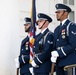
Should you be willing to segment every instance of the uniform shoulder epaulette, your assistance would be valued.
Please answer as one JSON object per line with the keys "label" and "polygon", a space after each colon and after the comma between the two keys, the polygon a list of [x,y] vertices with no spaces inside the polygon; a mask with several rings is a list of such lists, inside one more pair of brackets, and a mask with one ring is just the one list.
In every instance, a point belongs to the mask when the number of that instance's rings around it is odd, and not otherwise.
{"label": "uniform shoulder epaulette", "polygon": [[26,40],[26,38],[22,38],[24,39],[22,41]]}
{"label": "uniform shoulder epaulette", "polygon": [[76,25],[76,23],[72,22],[71,23],[72,25]]}
{"label": "uniform shoulder epaulette", "polygon": [[72,21],[71,20],[67,26],[67,36],[69,36],[69,27],[74,26],[76,25],[76,23],[75,23]]}
{"label": "uniform shoulder epaulette", "polygon": [[50,35],[54,33],[50,31],[49,31],[48,35],[49,34]]}
{"label": "uniform shoulder epaulette", "polygon": [[54,32],[55,31],[60,28],[60,25],[59,25],[55,28]]}
{"label": "uniform shoulder epaulette", "polygon": [[37,37],[41,34],[39,33],[35,35],[37,36],[35,37]]}

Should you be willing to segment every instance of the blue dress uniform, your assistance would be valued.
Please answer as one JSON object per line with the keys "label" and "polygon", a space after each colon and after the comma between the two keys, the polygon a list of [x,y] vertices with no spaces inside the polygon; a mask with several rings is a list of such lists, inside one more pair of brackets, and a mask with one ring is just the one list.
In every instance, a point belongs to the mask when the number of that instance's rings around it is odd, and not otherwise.
{"label": "blue dress uniform", "polygon": [[[29,58],[30,51],[29,42],[29,37],[28,36],[22,40],[20,52],[19,58],[20,68],[20,75],[31,75],[29,69],[29,60],[30,56]],[[25,25],[26,24],[31,22],[31,19],[29,18],[25,18],[25,23],[26,21]]]}
{"label": "blue dress uniform", "polygon": [[[37,67],[34,67],[34,71],[35,75],[49,75],[49,73],[51,70],[51,63],[50,59],[51,55],[51,51],[53,50],[53,33],[50,31],[49,31],[48,27],[44,32],[39,34],[39,35],[36,36],[36,40],[35,41],[33,50],[34,54],[34,60],[37,65]],[[47,18],[44,14],[40,14],[38,18],[39,18],[43,19],[44,17]]]}
{"label": "blue dress uniform", "polygon": [[[57,75],[65,75],[64,72],[65,74],[64,69],[64,67],[69,65],[76,64],[76,24],[67,19],[63,25],[62,26],[60,25],[55,29],[54,34],[54,50],[58,50],[57,51],[59,55],[59,56],[57,60],[56,66],[57,70],[56,68]],[[62,9],[63,8],[68,9],[69,12],[68,6],[67,8],[66,6],[62,4],[58,4],[57,7],[58,8]]]}

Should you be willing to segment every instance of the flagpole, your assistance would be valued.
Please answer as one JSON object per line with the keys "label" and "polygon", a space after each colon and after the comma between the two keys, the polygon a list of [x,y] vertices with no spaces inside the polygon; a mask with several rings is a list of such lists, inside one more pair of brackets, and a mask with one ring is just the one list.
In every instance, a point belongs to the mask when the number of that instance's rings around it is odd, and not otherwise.
{"label": "flagpole", "polygon": [[[35,39],[35,35],[36,29],[35,25],[36,21],[36,5],[35,7],[36,0],[32,0],[32,4],[31,13],[30,12],[31,16],[31,22],[30,35],[30,59],[29,63],[31,64],[31,62],[32,62],[34,57],[33,48],[34,43]],[[34,70],[33,69],[33,67],[31,65],[30,68],[32,68],[32,70],[30,72]],[[34,73],[32,72],[32,75],[34,75]]]}

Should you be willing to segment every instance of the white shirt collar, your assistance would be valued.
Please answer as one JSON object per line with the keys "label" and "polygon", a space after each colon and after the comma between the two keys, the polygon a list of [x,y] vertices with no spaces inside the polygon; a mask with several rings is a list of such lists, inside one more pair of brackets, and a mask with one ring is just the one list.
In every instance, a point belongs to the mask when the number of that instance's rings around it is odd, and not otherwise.
{"label": "white shirt collar", "polygon": [[43,35],[44,32],[47,28],[46,28],[42,30],[41,32]]}
{"label": "white shirt collar", "polygon": [[65,22],[66,22],[67,18],[66,19],[62,21],[62,27]]}

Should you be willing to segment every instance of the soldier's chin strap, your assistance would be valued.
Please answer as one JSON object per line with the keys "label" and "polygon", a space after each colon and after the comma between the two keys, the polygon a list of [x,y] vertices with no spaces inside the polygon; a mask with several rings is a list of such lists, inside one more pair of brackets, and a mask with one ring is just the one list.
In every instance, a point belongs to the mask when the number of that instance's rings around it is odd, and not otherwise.
{"label": "soldier's chin strap", "polygon": [[60,20],[63,15],[64,15],[65,11],[63,11],[63,13],[58,20]]}
{"label": "soldier's chin strap", "polygon": [[48,20],[45,20],[45,21],[40,28],[41,29],[46,22]]}

